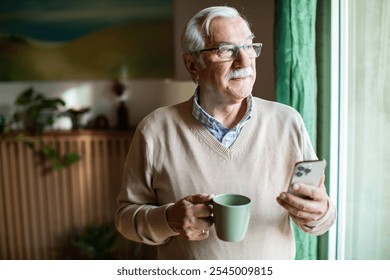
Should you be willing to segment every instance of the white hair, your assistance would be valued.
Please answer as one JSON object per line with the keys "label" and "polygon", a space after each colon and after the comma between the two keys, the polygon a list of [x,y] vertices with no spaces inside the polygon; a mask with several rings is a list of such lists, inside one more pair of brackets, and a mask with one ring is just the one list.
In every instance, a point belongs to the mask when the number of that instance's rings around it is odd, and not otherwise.
{"label": "white hair", "polygon": [[212,20],[218,17],[221,18],[228,18],[241,17],[245,22],[250,30],[249,22],[234,8],[226,6],[215,6],[213,7],[206,8],[197,13],[187,24],[182,34],[181,41],[181,45],[183,53],[192,54],[192,55],[196,54],[200,50],[204,48],[206,38],[210,37],[210,25]]}

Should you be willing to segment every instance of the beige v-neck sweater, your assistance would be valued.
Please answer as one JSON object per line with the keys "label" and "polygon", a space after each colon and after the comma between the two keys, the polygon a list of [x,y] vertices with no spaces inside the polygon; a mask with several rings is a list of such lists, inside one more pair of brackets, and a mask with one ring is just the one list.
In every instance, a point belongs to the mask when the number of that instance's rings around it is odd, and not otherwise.
{"label": "beige v-neck sweater", "polygon": [[[158,259],[295,259],[295,243],[292,229],[287,211],[277,203],[276,198],[281,192],[287,190],[294,165],[297,161],[317,159],[313,149],[301,117],[293,108],[277,103],[253,98],[253,117],[243,128],[235,143],[229,148],[225,147],[208,132],[192,115],[192,100],[174,106],[157,109],[143,120],[137,128],[126,160],[122,189],[118,197],[118,208],[116,216],[116,228],[128,239],[135,241],[158,246]],[[252,199],[251,219],[245,240],[237,243],[225,242],[218,239],[213,225],[208,239],[200,241],[189,241],[171,230],[166,220],[166,209],[173,203],[187,196],[201,193],[211,194],[232,193],[244,194]],[[334,205],[330,202],[328,211],[322,219],[310,225],[297,225],[303,230],[317,235],[322,234],[334,223],[336,213]]]}

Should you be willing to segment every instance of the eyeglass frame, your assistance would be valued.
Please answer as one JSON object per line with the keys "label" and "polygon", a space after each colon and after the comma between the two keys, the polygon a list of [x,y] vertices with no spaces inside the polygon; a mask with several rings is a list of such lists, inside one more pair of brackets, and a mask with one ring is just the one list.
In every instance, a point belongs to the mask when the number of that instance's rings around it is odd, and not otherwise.
{"label": "eyeglass frame", "polygon": [[256,58],[260,56],[262,49],[263,44],[261,43],[250,43],[252,44],[241,45],[241,46],[230,44],[225,44],[218,46],[220,47],[208,48],[203,49],[196,51],[199,53],[201,53],[205,51],[213,51],[217,50],[221,51],[221,47],[222,48],[229,46],[233,47],[234,50],[232,58],[229,58],[229,60],[233,60],[237,58],[238,57],[239,49],[242,48],[250,46],[256,46],[260,47],[260,50],[259,55],[258,55],[252,58]]}

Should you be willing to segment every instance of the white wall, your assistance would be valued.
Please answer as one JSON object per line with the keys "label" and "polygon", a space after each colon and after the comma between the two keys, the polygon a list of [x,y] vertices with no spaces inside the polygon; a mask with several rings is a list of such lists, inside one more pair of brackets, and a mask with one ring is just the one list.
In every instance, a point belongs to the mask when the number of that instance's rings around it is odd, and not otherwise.
{"label": "white wall", "polygon": [[[111,91],[112,81],[106,80],[99,81],[33,81],[0,83],[0,114],[10,114],[13,109],[13,105],[16,98],[21,92],[30,87],[50,97],[60,97],[64,99],[67,109],[75,107],[90,107],[91,109],[88,113],[84,114],[81,121],[82,125],[86,125],[87,122],[94,119],[98,114],[103,114],[109,119],[110,127],[115,127],[117,122],[116,113],[116,108],[120,99]],[[170,105],[186,100],[193,95],[195,88],[195,84],[191,81],[180,81],[164,80],[135,80],[123,81],[126,85],[126,90],[122,98],[126,100],[127,107],[129,111],[129,121],[131,126],[136,126],[141,119],[158,107]],[[55,124],[54,128],[59,129],[70,129],[71,125],[69,118],[63,118]]]}

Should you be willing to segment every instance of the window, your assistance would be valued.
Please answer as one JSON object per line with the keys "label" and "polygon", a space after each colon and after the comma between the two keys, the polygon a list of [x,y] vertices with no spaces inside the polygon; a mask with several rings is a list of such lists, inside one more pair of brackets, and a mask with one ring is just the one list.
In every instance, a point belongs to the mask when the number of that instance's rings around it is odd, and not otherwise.
{"label": "window", "polygon": [[339,259],[390,259],[390,98],[390,20],[390,2],[378,0],[363,1],[365,0],[332,0],[332,53],[331,120],[330,195],[338,203],[338,217],[337,226],[329,233],[329,257]]}

